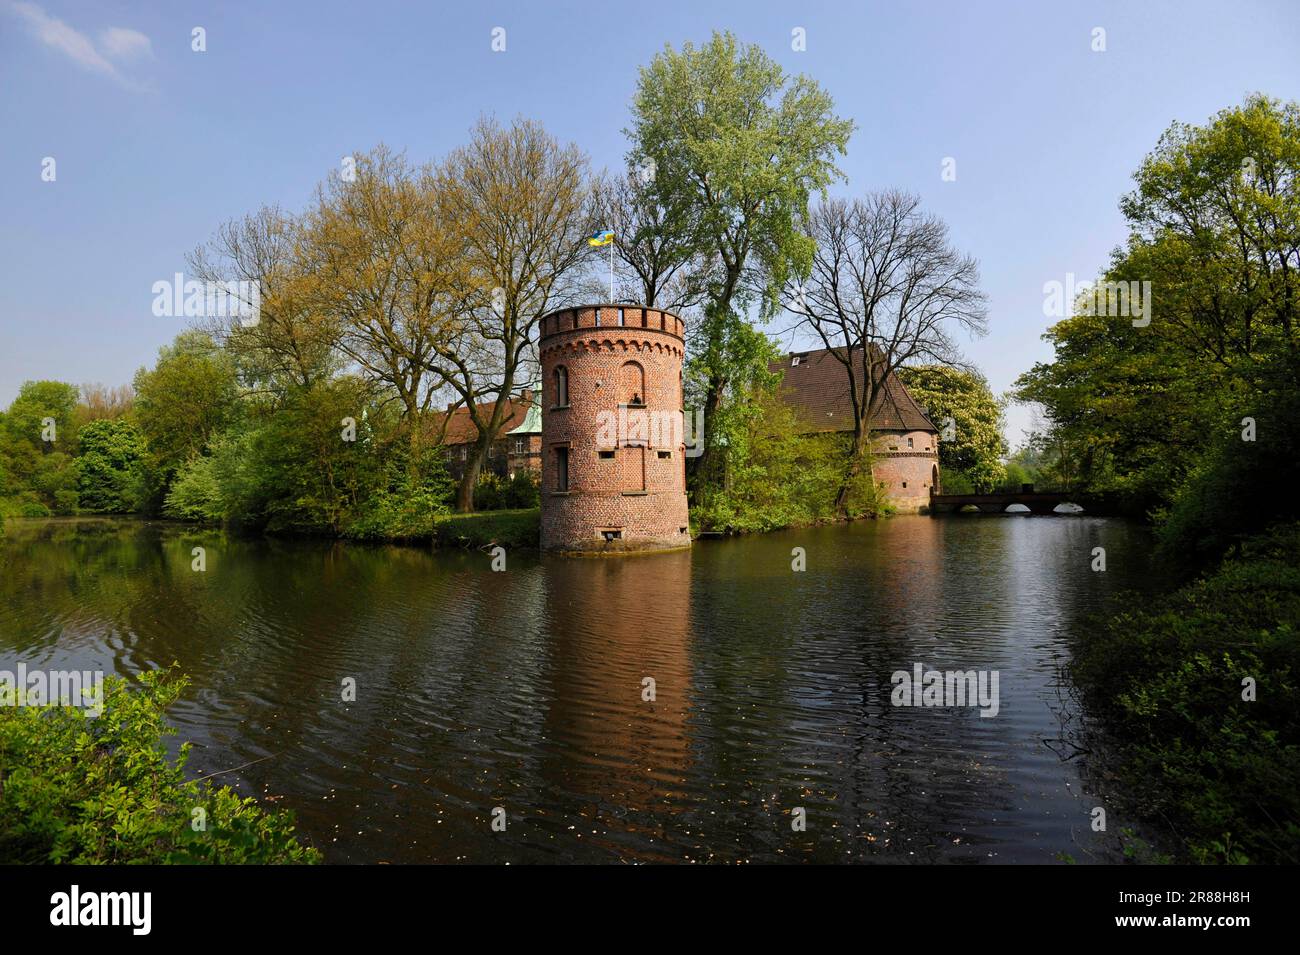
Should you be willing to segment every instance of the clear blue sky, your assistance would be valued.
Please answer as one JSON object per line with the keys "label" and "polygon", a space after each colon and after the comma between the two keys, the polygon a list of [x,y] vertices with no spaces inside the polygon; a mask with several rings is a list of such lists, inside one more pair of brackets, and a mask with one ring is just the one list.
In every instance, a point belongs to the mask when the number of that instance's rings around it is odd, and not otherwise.
{"label": "clear blue sky", "polygon": [[[847,193],[892,186],[915,191],[950,224],[955,243],[979,258],[990,301],[991,333],[967,349],[998,391],[1051,350],[1042,342],[1044,281],[1093,277],[1125,234],[1116,205],[1138,163],[1171,120],[1199,122],[1257,90],[1285,99],[1300,99],[1300,2],[1071,3],[700,3],[387,3],[0,2],[0,408],[27,378],[122,384],[180,330],[183,320],[153,317],[151,284],[184,268],[184,256],[223,221],[272,202],[297,210],[342,155],[386,141],[422,163],[460,142],[480,112],[532,117],[588,150],[596,166],[619,166],[636,70],[666,44],[705,40],[716,27],[760,45],[789,69],[816,77],[858,126],[844,167]],[[1007,435],[1016,442],[1028,416],[1013,409]],[[206,28],[207,52],[191,52],[191,28]],[[491,30],[506,28],[506,52],[491,52]],[[1105,28],[1107,51],[1091,52],[1091,30]],[[956,158],[957,181],[941,181],[941,161]],[[45,156],[57,160],[57,181],[40,180]],[[807,52],[790,49],[794,27],[806,29]]]}

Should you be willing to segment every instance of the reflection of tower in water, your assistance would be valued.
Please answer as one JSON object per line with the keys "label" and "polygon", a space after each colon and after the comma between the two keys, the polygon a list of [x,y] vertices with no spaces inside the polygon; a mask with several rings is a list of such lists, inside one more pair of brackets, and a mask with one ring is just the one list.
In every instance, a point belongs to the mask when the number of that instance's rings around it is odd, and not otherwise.
{"label": "reflection of tower in water", "polygon": [[[547,773],[561,790],[574,798],[583,816],[598,818],[610,832],[635,826],[642,832],[677,803],[690,756],[689,719],[691,663],[689,640],[691,553],[679,551],[618,561],[558,559],[546,562],[546,607],[552,642],[553,701],[546,716],[546,734],[559,750]],[[653,701],[645,682],[653,679]]]}

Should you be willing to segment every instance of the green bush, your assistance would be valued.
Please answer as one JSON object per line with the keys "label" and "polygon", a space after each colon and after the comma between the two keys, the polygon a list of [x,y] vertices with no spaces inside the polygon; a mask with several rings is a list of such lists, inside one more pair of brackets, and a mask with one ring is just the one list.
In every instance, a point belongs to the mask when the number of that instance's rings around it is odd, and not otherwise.
{"label": "green bush", "polygon": [[[1250,414],[1235,414],[1213,428],[1216,436],[1204,458],[1195,465],[1176,492],[1158,530],[1163,555],[1186,564],[1205,566],[1272,524],[1300,519],[1300,497],[1295,492],[1300,483],[1300,396],[1286,367],[1269,368],[1262,387],[1247,407]],[[1242,417],[1254,418],[1256,430],[1254,440],[1242,440]]]}
{"label": "green bush", "polygon": [[428,540],[432,539],[435,519],[450,512],[455,485],[447,469],[444,456],[437,447],[414,452],[407,443],[399,439],[391,448],[383,452],[384,468],[376,476],[378,485],[358,503],[344,530],[344,536],[365,540]]}
{"label": "green bush", "polygon": [[[1135,808],[1156,824],[1167,823],[1182,844],[1182,857],[1195,862],[1293,863],[1300,859],[1300,693],[1295,679],[1300,667],[1300,523],[1248,542],[1240,557],[1226,562],[1212,575],[1179,590],[1154,605],[1116,616],[1097,634],[1080,643],[1072,665],[1076,681],[1095,711],[1100,713],[1118,748],[1121,777],[1142,800]],[[1242,700],[1245,678],[1255,680],[1256,701]]]}
{"label": "green bush", "polygon": [[[190,745],[185,744],[175,762],[169,759],[160,740],[173,731],[164,724],[164,710],[182,693],[187,681],[163,670],[144,674],[134,690],[121,677],[105,680],[103,712],[94,718],[85,707],[0,705],[0,863],[69,864],[175,863],[310,863],[319,860],[318,852],[297,842],[290,812],[261,810],[255,801],[209,781],[186,781],[183,770]],[[207,815],[201,832],[194,829],[200,808]]]}
{"label": "green bush", "polygon": [[521,470],[508,479],[489,472],[482,476],[474,491],[474,505],[476,511],[535,509],[540,503],[539,477],[533,471]]}
{"label": "green bush", "polygon": [[869,517],[886,513],[888,508],[865,460],[850,488],[844,515],[836,514],[835,501],[847,463],[848,436],[843,434],[801,434],[791,407],[769,392],[755,391],[742,413],[733,409],[734,422],[730,432],[731,442],[719,451],[724,458],[725,479],[719,487],[700,488],[691,519],[703,531],[762,532],[784,527],[817,524],[845,517]]}
{"label": "green bush", "polygon": [[185,520],[207,523],[220,523],[225,519],[227,511],[223,499],[222,488],[216,476],[216,462],[212,456],[195,456],[180,467],[166,497],[163,510],[167,516]]}
{"label": "green bush", "polygon": [[972,494],[976,493],[973,483],[968,476],[958,471],[944,471],[941,475],[941,489],[943,494]]}
{"label": "green bush", "polygon": [[26,491],[5,499],[0,499],[0,517],[12,517],[35,518],[48,517],[51,513],[50,509],[38,499],[34,492]]}

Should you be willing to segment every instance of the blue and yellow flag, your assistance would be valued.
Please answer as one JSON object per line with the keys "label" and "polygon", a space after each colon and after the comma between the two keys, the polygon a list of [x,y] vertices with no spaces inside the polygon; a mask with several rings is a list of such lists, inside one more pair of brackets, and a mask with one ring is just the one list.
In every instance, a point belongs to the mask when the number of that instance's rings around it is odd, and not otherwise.
{"label": "blue and yellow flag", "polygon": [[598,247],[611,244],[614,240],[615,236],[613,230],[602,230],[594,233],[587,239],[588,245],[592,247]]}

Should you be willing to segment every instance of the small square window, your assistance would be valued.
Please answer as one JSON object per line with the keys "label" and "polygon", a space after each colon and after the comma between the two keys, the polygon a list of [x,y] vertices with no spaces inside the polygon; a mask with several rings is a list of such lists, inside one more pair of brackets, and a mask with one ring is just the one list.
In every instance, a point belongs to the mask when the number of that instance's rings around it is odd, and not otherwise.
{"label": "small square window", "polygon": [[598,450],[598,458],[605,460],[611,460],[615,458],[615,450]]}
{"label": "small square window", "polygon": [[669,450],[661,450],[657,452],[658,459],[665,460],[671,459],[673,453]]}

